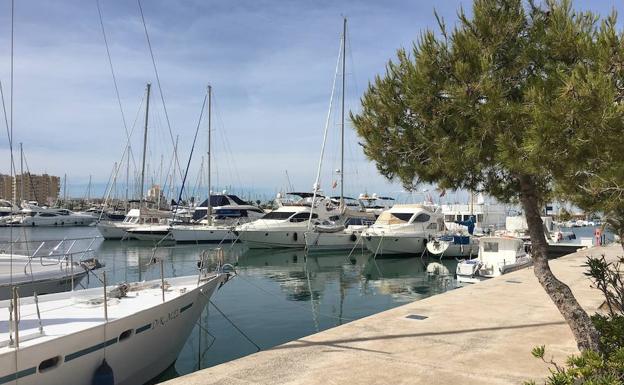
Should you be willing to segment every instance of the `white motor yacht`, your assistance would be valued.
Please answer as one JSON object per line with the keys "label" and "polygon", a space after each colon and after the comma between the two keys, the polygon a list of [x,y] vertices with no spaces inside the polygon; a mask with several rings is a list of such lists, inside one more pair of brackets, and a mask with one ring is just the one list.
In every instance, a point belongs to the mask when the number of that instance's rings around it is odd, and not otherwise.
{"label": "white motor yacht", "polygon": [[171,217],[171,212],[153,209],[144,208],[140,209],[131,209],[127,214],[123,221],[119,222],[115,221],[101,221],[96,225],[105,240],[116,239],[127,239],[132,236],[127,231],[129,229],[144,225],[160,225],[165,224],[166,220]]}
{"label": "white motor yacht", "polygon": [[28,226],[32,227],[53,226],[88,226],[95,222],[96,218],[90,215],[76,212],[66,209],[58,209],[29,206],[28,208],[21,210],[20,214],[16,215],[10,223],[10,225],[17,226]]}
{"label": "white motor yacht", "polygon": [[228,274],[220,271],[213,274],[204,274],[143,282],[101,287],[78,291],[0,301],[0,307],[10,310],[0,313],[0,380],[4,383],[27,385],[63,385],[67,384],[84,385],[99,383],[122,385],[144,384],[157,376],[174,363],[211,296],[229,278]]}
{"label": "white motor yacht", "polygon": [[367,229],[361,234],[367,249],[377,255],[400,254],[422,254],[425,249],[427,241],[440,232],[445,230],[444,219],[440,209],[429,205],[415,204],[403,204],[394,206],[380,215],[372,226]]}
{"label": "white motor yacht", "polygon": [[19,207],[18,207],[8,200],[0,199],[0,217],[6,217],[16,213],[20,210]]}
{"label": "white motor yacht", "polygon": [[463,260],[458,264],[456,269],[457,279],[459,283],[475,283],[490,278],[496,277],[531,265],[532,260],[525,250],[525,244],[523,240],[515,237],[507,236],[484,236],[479,239],[479,248],[478,257],[473,259]]}
{"label": "white motor yacht", "polygon": [[174,225],[170,230],[172,238],[178,243],[219,243],[227,241],[232,241],[237,238],[232,229],[237,225],[252,222],[263,217],[266,213],[261,209],[255,206],[247,204],[235,195],[227,194],[221,195],[211,195],[211,218],[207,218],[208,206],[207,200],[197,207],[193,216],[197,223]]}
{"label": "white motor yacht", "polygon": [[278,196],[279,207],[256,221],[237,226],[234,232],[238,239],[252,248],[305,248],[305,243],[304,233],[309,230],[312,226],[321,224],[325,221],[339,219],[340,209],[333,205],[330,199],[317,194],[314,202],[313,193],[290,193],[287,195],[299,197],[296,202],[284,202]]}

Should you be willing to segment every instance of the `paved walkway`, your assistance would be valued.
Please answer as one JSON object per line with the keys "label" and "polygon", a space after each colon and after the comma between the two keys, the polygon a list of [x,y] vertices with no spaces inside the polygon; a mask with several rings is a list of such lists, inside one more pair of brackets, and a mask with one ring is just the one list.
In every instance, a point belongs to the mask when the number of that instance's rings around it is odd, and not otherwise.
{"label": "paved walkway", "polygon": [[[347,384],[521,384],[524,380],[544,378],[548,373],[546,365],[530,354],[532,347],[546,344],[548,358],[552,355],[557,362],[563,362],[566,356],[578,352],[572,335],[567,325],[529,268],[494,279],[417,301],[236,360],[169,381],[167,385],[248,384],[308,384],[312,385]],[[624,254],[619,244],[607,247],[585,250],[550,262],[555,275],[568,284],[583,307],[592,314],[603,301],[598,291],[589,287],[589,280],[583,275],[585,256],[605,254],[610,258]],[[411,319],[411,315],[426,316],[421,320]]]}

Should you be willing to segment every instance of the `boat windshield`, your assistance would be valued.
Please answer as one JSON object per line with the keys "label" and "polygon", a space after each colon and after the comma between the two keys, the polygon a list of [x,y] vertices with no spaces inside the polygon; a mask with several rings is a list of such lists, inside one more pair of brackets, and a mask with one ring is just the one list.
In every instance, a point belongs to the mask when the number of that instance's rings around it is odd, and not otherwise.
{"label": "boat windshield", "polygon": [[486,252],[498,252],[499,250],[499,244],[496,242],[487,242],[487,241],[483,243],[483,251]]}
{"label": "boat windshield", "polygon": [[275,211],[268,213],[263,216],[262,219],[279,220],[284,220],[290,218],[295,212]]}
{"label": "boat windshield", "polygon": [[413,213],[404,213],[384,211],[377,219],[376,224],[389,225],[399,224],[403,224],[409,221],[413,215]]}

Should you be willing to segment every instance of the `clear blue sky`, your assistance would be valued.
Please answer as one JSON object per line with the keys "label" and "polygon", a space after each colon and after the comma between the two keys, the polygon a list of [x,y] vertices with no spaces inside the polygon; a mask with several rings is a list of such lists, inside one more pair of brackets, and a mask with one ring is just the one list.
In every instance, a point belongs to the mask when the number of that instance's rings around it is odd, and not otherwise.
{"label": "clear blue sky", "polygon": [[[455,23],[457,10],[462,4],[469,9],[471,2],[453,0],[433,1],[394,0],[384,1],[286,1],[264,0],[234,1],[142,1],[174,135],[180,135],[180,161],[186,163],[206,84],[214,86],[216,103],[214,125],[216,183],[269,191],[287,186],[285,169],[296,189],[309,190],[314,181],[340,39],[342,14],[349,19],[349,39],[347,61],[347,108],[357,111],[359,97],[375,74],[383,73],[385,64],[400,47],[408,47],[425,28],[435,28],[434,8],[451,24]],[[15,28],[15,92],[14,119],[15,143],[23,142],[31,172],[67,173],[72,186],[87,182],[90,173],[96,182],[105,183],[114,162],[120,158],[125,138],[100,28],[95,0],[16,1]],[[166,170],[172,149],[136,1],[100,0],[127,123],[132,126],[147,80],[154,84],[149,162],[152,173],[160,168],[161,153]],[[349,124],[345,184],[349,193],[398,191],[401,187],[387,183],[365,159]],[[8,97],[9,74],[10,0],[0,0],[0,79]],[[338,167],[338,120],[335,114],[331,127],[322,188],[331,191],[331,171]],[[574,1],[576,9],[592,9],[604,16],[614,8],[624,14],[623,1],[583,1]],[[7,140],[5,134],[0,142],[0,172],[8,172]],[[136,162],[140,159],[141,134],[139,126],[132,137]],[[206,132],[202,130],[197,151],[206,152]],[[195,182],[200,161],[197,156],[189,177]]]}

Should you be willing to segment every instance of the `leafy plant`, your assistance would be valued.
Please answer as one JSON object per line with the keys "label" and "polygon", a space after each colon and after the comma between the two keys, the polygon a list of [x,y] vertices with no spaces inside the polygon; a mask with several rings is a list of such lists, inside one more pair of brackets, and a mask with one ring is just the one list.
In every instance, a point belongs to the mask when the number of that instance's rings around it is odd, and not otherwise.
{"label": "leafy plant", "polygon": [[[552,359],[547,361],[544,357],[546,352],[544,345],[533,349],[532,353],[534,357],[538,358],[551,365],[550,374],[544,383],[546,385],[624,385],[624,347],[621,347],[608,356],[606,356],[594,351],[588,350],[583,351],[579,356],[568,356],[565,366],[559,366]],[[533,380],[524,382],[525,385],[536,385],[536,381]]]}
{"label": "leafy plant", "polygon": [[624,264],[624,257],[620,257],[617,262],[607,262],[603,254],[599,257],[588,257],[585,266],[589,269],[584,274],[590,278],[593,286],[602,292],[605,298],[605,307],[611,317],[618,315],[624,315],[624,271],[622,268]]}

